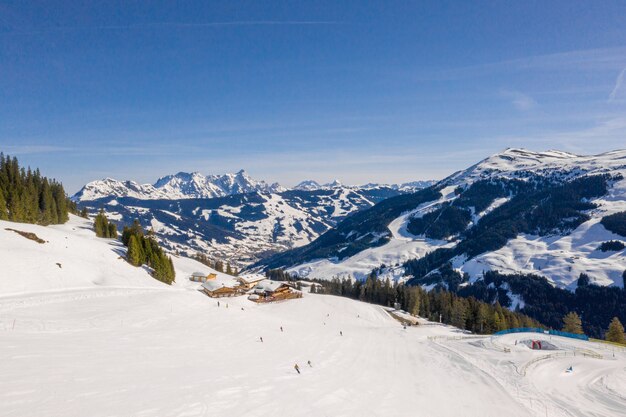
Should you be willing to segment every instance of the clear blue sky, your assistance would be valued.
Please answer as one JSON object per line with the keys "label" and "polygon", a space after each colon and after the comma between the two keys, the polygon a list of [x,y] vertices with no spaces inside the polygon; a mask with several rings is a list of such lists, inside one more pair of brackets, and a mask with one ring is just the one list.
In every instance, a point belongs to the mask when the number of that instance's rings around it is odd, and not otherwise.
{"label": "clear blue sky", "polygon": [[626,46],[626,1],[369,1],[103,1],[0,1],[0,149],[63,181],[71,193],[88,181],[109,176],[152,183],[157,177],[178,171],[229,172],[244,168],[255,177],[290,185],[308,177],[322,182],[337,178],[348,183],[393,182],[442,177],[506,147],[525,147],[538,150],[559,149],[580,153],[594,153],[626,147]]}

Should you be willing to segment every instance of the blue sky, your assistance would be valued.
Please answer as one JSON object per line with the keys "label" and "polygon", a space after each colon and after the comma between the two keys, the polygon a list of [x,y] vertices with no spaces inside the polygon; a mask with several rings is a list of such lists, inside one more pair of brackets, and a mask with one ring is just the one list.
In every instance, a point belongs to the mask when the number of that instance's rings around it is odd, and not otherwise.
{"label": "blue sky", "polygon": [[30,2],[0,0],[0,149],[64,182],[69,193],[77,191],[86,181],[106,177],[152,182],[158,177],[179,171],[232,172],[244,168],[254,177],[291,185],[307,178],[325,182],[337,178],[347,183],[395,182],[442,177],[505,148],[560,149],[578,153],[595,153],[626,147],[626,2],[598,1],[453,1],[295,1],[291,2],[185,1],[118,1]]}

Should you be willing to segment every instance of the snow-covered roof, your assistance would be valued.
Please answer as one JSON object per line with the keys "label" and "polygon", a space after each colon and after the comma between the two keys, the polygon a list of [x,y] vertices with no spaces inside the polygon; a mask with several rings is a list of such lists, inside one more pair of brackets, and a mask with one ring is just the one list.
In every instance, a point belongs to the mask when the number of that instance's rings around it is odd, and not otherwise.
{"label": "snow-covered roof", "polygon": [[266,279],[265,275],[259,274],[245,274],[247,275],[242,275],[238,277],[240,280],[247,284],[249,284],[262,281]]}
{"label": "snow-covered roof", "polygon": [[202,272],[193,272],[191,275],[195,277],[205,277],[209,274]]}
{"label": "snow-covered roof", "polygon": [[202,287],[210,291],[214,291],[223,287],[230,288],[234,288],[236,285],[236,283],[225,282],[219,281],[208,281],[204,283],[203,282]]}
{"label": "snow-covered roof", "polygon": [[257,290],[271,292],[273,292],[283,285],[289,285],[285,282],[277,281],[266,280],[258,284],[255,288]]}

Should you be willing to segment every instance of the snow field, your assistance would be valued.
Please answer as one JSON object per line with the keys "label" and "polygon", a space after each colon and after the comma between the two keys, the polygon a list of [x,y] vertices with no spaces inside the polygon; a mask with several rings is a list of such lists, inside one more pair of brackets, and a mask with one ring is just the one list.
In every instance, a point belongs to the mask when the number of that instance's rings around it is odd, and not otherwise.
{"label": "snow field", "polygon": [[[538,334],[471,337],[454,328],[420,320],[421,325],[404,328],[381,307],[334,296],[307,294],[301,299],[259,306],[243,297],[211,299],[197,291],[199,285],[186,279],[193,271],[212,271],[194,260],[174,257],[178,283],[170,287],[151,278],[145,269],[133,267],[119,258],[121,249],[116,242],[95,237],[88,222],[73,216],[67,225],[48,227],[0,222],[0,358],[0,415],[4,417],[41,416],[92,417],[292,416],[546,416],[622,416],[626,383],[626,351],[617,349],[615,359],[609,345],[552,337],[552,342],[569,356],[540,360],[526,367],[525,376],[518,371],[527,363],[548,353],[514,344],[515,340],[548,337]],[[32,231],[48,242],[40,245],[4,228]],[[572,354],[585,348],[603,354],[604,360]],[[565,369],[573,364],[574,372],[565,375]],[[297,363],[303,373],[297,374],[293,367]],[[219,273],[217,280],[232,279]]]}

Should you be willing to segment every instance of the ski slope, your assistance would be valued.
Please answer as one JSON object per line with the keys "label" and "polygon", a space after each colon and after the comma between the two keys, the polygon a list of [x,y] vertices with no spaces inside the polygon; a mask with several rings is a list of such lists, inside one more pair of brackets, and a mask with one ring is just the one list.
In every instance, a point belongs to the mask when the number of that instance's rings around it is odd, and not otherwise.
{"label": "ski slope", "polygon": [[[589,416],[619,416],[626,403],[626,352],[600,344],[552,337],[558,351],[532,351],[514,340],[549,337],[537,334],[500,336],[496,338],[468,336],[453,328],[422,321],[422,325],[405,329],[381,307],[338,297],[308,294],[301,299],[259,306],[243,297],[217,300],[206,297],[186,277],[195,270],[209,270],[191,259],[174,258],[178,282],[171,288],[152,279],[144,269],[134,268],[119,258],[119,248],[114,241],[95,238],[86,221],[73,217],[67,225],[47,227],[0,222],[0,262],[3,266],[0,284],[0,415],[4,417],[41,416],[122,416],[126,417],[211,416],[474,416],[546,416]],[[49,242],[41,245],[9,231],[5,227],[31,231]],[[567,356],[550,358],[531,363],[535,358],[560,352]],[[602,359],[580,356],[583,349],[601,355]],[[574,372],[566,374],[565,369],[573,364]],[[301,375],[292,368],[298,363]]]}

